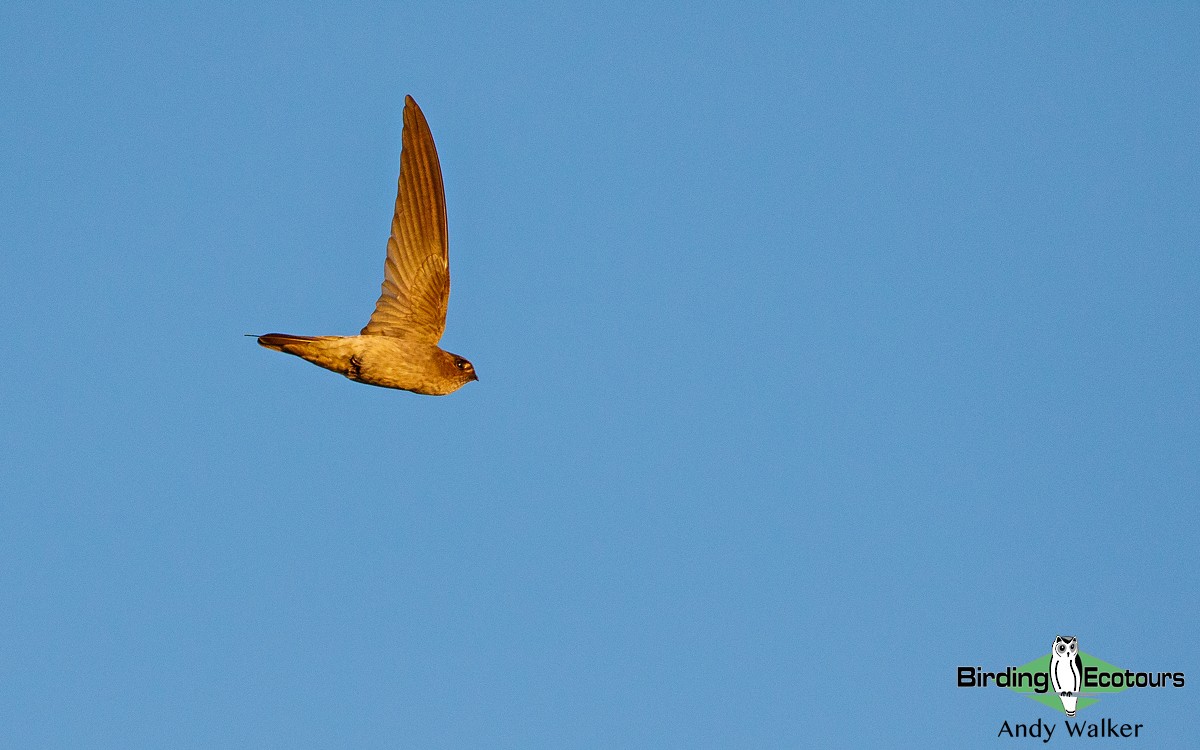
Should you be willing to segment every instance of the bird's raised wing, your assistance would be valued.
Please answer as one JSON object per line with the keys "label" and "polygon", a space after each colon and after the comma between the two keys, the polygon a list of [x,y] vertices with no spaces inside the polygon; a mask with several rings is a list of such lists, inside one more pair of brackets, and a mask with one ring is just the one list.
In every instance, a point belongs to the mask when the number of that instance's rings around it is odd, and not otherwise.
{"label": "bird's raised wing", "polygon": [[450,287],[447,224],[443,182],[434,142],[426,119],[412,97],[407,95],[403,117],[401,164],[395,209],[387,251],[382,291],[368,324],[360,332],[364,335],[380,335],[421,340],[435,345],[443,335]]}

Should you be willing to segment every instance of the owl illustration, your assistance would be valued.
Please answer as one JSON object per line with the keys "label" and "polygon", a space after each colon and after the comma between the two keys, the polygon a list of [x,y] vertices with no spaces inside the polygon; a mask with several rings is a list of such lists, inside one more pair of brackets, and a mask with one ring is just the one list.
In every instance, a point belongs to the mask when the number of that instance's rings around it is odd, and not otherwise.
{"label": "owl illustration", "polygon": [[1051,653],[1049,669],[1052,683],[1062,702],[1067,717],[1074,717],[1077,704],[1077,694],[1081,687],[1083,671],[1076,636],[1056,636]]}

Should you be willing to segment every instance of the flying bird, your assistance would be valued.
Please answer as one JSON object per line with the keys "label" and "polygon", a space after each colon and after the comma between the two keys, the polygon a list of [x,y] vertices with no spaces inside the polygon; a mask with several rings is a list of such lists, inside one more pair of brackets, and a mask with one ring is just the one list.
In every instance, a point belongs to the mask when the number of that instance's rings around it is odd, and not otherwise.
{"label": "flying bird", "polygon": [[442,350],[438,345],[444,330],[450,286],[446,211],[443,181],[433,138],[426,119],[411,95],[406,97],[403,118],[401,162],[396,203],[387,250],[382,291],[368,323],[357,336],[304,336],[274,333],[258,336],[258,343],[266,348],[294,355],[360,383],[430,395],[445,395],[478,378],[472,364],[461,356]]}

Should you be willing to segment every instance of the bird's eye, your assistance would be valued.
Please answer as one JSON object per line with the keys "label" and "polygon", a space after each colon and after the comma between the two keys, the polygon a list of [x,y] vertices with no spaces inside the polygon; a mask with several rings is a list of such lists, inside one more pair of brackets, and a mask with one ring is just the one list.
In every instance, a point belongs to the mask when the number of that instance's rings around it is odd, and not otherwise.
{"label": "bird's eye", "polygon": [[467,368],[467,362],[463,360],[459,360],[455,362],[458,369],[463,370]]}

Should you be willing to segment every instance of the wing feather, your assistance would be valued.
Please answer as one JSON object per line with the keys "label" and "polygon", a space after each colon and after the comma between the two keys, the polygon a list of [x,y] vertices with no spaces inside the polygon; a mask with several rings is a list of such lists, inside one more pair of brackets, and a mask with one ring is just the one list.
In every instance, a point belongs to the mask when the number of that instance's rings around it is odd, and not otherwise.
{"label": "wing feather", "polygon": [[398,191],[385,264],[385,275],[374,312],[361,334],[414,339],[436,344],[443,334],[450,287],[447,224],[443,181],[434,141],[425,117],[411,96],[406,96],[402,137],[401,167],[398,182]]}

